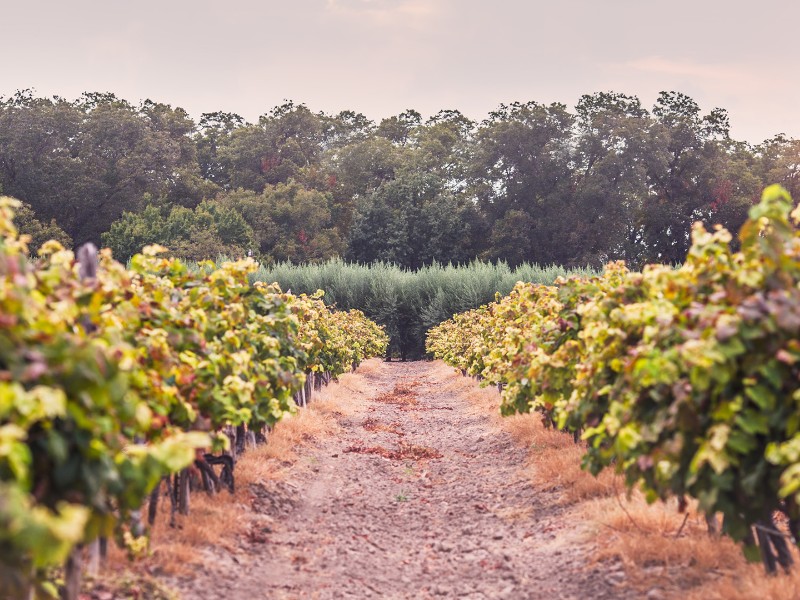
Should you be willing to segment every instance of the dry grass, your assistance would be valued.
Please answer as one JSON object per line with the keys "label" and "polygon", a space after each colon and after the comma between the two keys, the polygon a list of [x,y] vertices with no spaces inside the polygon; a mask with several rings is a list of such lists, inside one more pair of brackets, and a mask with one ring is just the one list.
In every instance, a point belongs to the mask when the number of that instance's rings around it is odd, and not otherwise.
{"label": "dry grass", "polygon": [[622,562],[628,587],[640,593],[643,598],[653,590],[659,590],[655,597],[695,600],[797,600],[800,596],[800,564],[792,573],[768,577],[760,564],[749,564],[744,558],[740,546],[729,538],[709,536],[704,517],[691,504],[687,513],[679,513],[676,502],[648,505],[640,493],[625,494],[623,484],[611,472],[604,472],[597,479],[579,468],[583,451],[568,434],[545,428],[537,415],[518,415],[504,418],[499,416],[500,395],[495,388],[479,388],[477,382],[440,363],[434,367],[435,376],[446,390],[464,395],[476,411],[491,415],[494,424],[511,435],[515,442],[530,449],[528,472],[534,485],[559,492],[562,504],[569,505],[569,517],[586,523],[586,537],[597,549],[593,558],[599,562]]}
{"label": "dry grass", "polygon": [[363,376],[372,375],[386,370],[387,366],[384,360],[380,358],[373,358],[361,363],[358,368],[357,373],[363,378]]}
{"label": "dry grass", "polygon": [[797,569],[788,575],[780,574],[774,577],[766,577],[761,565],[741,564],[727,577],[719,578],[690,591],[684,597],[688,600],[750,600],[763,598],[773,600],[797,600],[800,596],[800,574]]}
{"label": "dry grass", "polygon": [[282,462],[291,463],[297,458],[295,450],[309,441],[331,433],[338,428],[332,412],[324,411],[315,406],[313,399],[308,408],[299,410],[297,414],[278,423],[269,434],[267,443],[249,451],[244,456],[242,462],[254,462],[259,465],[266,463],[270,458]]}
{"label": "dry grass", "polygon": [[529,447],[529,468],[532,478],[538,485],[560,491],[563,503],[570,504],[592,498],[607,496],[614,493],[614,475],[609,472],[602,472],[599,477],[594,477],[581,469],[580,465],[584,447],[575,443],[572,435],[556,430],[544,427],[540,416],[532,414],[509,416],[503,420],[503,427],[517,443]]}
{"label": "dry grass", "polygon": [[580,515],[596,525],[594,533],[598,544],[597,560],[618,560],[622,562],[630,585],[644,593],[653,588],[659,588],[667,597],[699,600],[724,599],[740,600],[764,599],[787,600],[800,598],[800,573],[780,574],[774,577],[767,576],[761,564],[750,564],[744,559],[740,545],[728,538],[708,535],[704,517],[691,505],[687,513],[679,514],[676,502],[647,504],[639,493],[634,493],[630,499],[618,496],[584,504]]}
{"label": "dry grass", "polygon": [[685,597],[687,591],[704,583],[733,573],[730,566],[744,562],[740,548],[731,540],[708,535],[703,517],[692,511],[680,515],[675,502],[649,505],[635,492],[630,499],[619,495],[582,506],[580,516],[596,526],[595,532],[598,549],[595,558],[599,561],[610,560],[619,561],[623,564],[630,586],[644,591],[656,587],[667,593]]}
{"label": "dry grass", "polygon": [[431,371],[432,376],[443,391],[461,395],[467,399],[473,408],[474,412],[491,416],[498,424],[504,420],[500,415],[500,397],[495,387],[483,387],[474,379],[463,376],[457,371],[440,361],[435,361],[432,366]]}
{"label": "dry grass", "polygon": [[246,507],[249,502],[249,492],[241,485],[235,495],[224,492],[211,497],[203,493],[194,493],[191,497],[191,514],[187,517],[177,516],[177,528],[169,528],[169,500],[165,497],[161,498],[159,514],[152,531],[149,555],[131,564],[123,551],[115,546],[110,545],[108,567],[114,571],[130,568],[153,573],[182,576],[190,575],[193,568],[203,562],[203,557],[197,550],[211,543],[232,551],[238,537],[246,533],[248,525],[248,517]]}

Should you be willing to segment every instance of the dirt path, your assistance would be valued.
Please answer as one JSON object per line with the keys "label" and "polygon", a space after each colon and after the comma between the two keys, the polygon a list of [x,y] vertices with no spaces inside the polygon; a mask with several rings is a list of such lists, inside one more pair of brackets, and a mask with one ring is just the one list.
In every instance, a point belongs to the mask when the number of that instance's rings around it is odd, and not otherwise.
{"label": "dirt path", "polygon": [[578,542],[578,533],[553,495],[534,489],[522,471],[527,455],[461,395],[442,390],[442,375],[428,362],[386,364],[368,377],[375,394],[365,411],[342,422],[343,434],[304,451],[299,468],[292,469],[288,478],[257,495],[255,506],[265,517],[264,525],[242,543],[241,552],[212,557],[207,571],[180,583],[185,599],[316,598],[580,598],[607,599],[623,597],[605,569],[587,566],[588,545]]}

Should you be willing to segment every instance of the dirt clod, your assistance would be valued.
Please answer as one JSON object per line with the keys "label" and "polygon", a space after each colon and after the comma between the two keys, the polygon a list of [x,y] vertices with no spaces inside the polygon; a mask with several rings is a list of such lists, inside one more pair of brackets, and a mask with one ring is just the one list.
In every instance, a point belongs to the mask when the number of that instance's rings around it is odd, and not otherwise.
{"label": "dirt clod", "polygon": [[344,452],[366,454],[375,454],[391,460],[414,460],[435,459],[442,458],[442,454],[435,449],[427,447],[401,443],[399,448],[395,450],[391,450],[379,446],[367,447],[363,445],[354,445],[344,449]]}
{"label": "dirt clod", "polygon": [[400,428],[400,422],[387,423],[383,423],[372,417],[368,417],[362,424],[362,427],[366,430],[372,432],[379,432],[381,431],[404,437],[404,433]]}

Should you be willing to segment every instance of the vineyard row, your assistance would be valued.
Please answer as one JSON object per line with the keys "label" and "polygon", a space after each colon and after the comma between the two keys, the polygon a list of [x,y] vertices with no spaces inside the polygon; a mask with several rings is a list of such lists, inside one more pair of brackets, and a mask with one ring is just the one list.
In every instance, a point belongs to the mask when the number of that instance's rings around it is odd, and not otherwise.
{"label": "vineyard row", "polygon": [[[693,497],[712,524],[721,513],[723,532],[744,543],[745,553],[757,561],[759,554],[769,572],[793,563],[787,540],[800,540],[800,237],[797,226],[800,214],[786,191],[775,185],[765,190],[761,202],[752,208],[734,250],[730,233],[719,227],[711,233],[698,223],[693,229],[691,249],[683,266],[648,265],[640,272],[629,271],[623,263],[612,263],[600,276],[561,278],[552,286],[519,283],[510,294],[489,305],[456,316],[428,332],[427,350],[456,368],[502,387],[503,413],[539,411],[547,423],[574,433],[585,445],[583,467],[595,475],[609,467],[621,475],[628,487],[641,489],[649,501],[678,498],[681,508]],[[783,513],[790,536],[776,529],[775,514]]]}
{"label": "vineyard row", "polygon": [[94,257],[86,247],[76,256],[53,241],[42,246],[37,259],[30,259],[25,236],[20,236],[12,223],[16,201],[4,197],[0,201],[0,587],[0,597],[52,596],[51,568],[63,564],[76,547],[101,537],[112,536],[134,548],[139,543],[136,515],[159,482],[200,461],[206,475],[218,479],[209,463],[231,448],[224,430],[248,430],[258,435],[297,409],[296,397],[304,403],[315,385],[354,368],[365,358],[385,354],[387,339],[382,329],[356,311],[329,310],[318,295],[284,294],[277,286],[248,282],[257,265],[250,259],[216,265],[208,261],[191,270],[179,260],[162,257],[162,248],[148,247],[126,267],[114,261],[107,250]]}

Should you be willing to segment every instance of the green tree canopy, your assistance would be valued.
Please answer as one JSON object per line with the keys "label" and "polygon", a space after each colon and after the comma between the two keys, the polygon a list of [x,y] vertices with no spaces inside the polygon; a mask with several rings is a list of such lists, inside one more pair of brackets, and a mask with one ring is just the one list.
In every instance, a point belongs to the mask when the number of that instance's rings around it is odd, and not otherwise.
{"label": "green tree canopy", "polygon": [[291,260],[298,262],[316,262],[340,255],[344,252],[344,243],[333,221],[331,209],[332,199],[331,194],[307,188],[293,180],[286,183],[266,186],[262,193],[240,190],[220,196],[219,205],[242,215],[253,231],[255,246],[263,259],[280,261]]}
{"label": "green tree canopy", "polygon": [[[0,101],[0,190],[27,202],[40,223],[54,223],[77,244],[100,240],[126,213],[151,215],[154,197],[165,221],[174,206],[193,212],[206,200],[239,212],[253,231],[253,250],[265,258],[314,261],[337,255],[363,260],[385,259],[411,265],[479,258],[569,266],[599,265],[621,258],[634,267],[649,262],[681,263],[688,248],[691,226],[696,220],[737,230],[765,184],[779,183],[800,197],[800,142],[780,134],[756,146],[732,139],[727,111],[717,107],[706,112],[690,97],[678,91],[662,91],[653,107],[645,108],[638,97],[608,90],[582,96],[574,108],[532,101],[504,104],[478,124],[455,109],[443,110],[426,119],[413,109],[375,121],[351,109],[332,114],[312,112],[306,105],[289,101],[267,111],[253,124],[233,112],[205,112],[196,124],[183,109],[148,99],[136,106],[108,92],[88,92],[76,100],[41,98],[26,89]],[[184,252],[216,248],[215,233],[199,228],[196,249],[185,247]]]}
{"label": "green tree canopy", "polygon": [[254,247],[254,237],[252,229],[237,211],[211,201],[204,201],[194,209],[165,203],[149,203],[140,213],[126,212],[112,224],[110,230],[103,235],[103,243],[112,249],[114,256],[119,260],[126,260],[149,244],[159,244],[168,248],[172,255],[191,260],[216,259],[218,255],[243,256]]}
{"label": "green tree canopy", "polygon": [[22,203],[22,205],[16,209],[14,220],[16,226],[20,234],[27,235],[31,238],[28,245],[31,251],[36,252],[46,241],[53,240],[57,241],[67,248],[71,248],[73,244],[71,237],[62,229],[58,225],[54,219],[51,219],[49,223],[44,223],[38,219],[30,205],[26,203]]}
{"label": "green tree canopy", "polygon": [[472,231],[478,216],[471,204],[463,204],[449,191],[442,189],[441,181],[429,172],[405,171],[394,179],[383,184],[360,201],[351,230],[348,248],[348,258],[360,262],[384,261],[410,268],[417,268],[435,262],[466,263],[475,254],[472,246]]}

